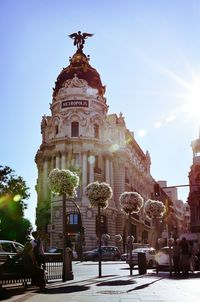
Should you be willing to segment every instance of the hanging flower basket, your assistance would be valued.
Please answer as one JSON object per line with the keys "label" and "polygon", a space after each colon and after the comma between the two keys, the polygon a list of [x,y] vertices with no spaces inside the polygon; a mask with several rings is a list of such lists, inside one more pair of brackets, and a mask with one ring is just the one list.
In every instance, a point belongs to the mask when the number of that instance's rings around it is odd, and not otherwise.
{"label": "hanging flower basket", "polygon": [[123,210],[126,214],[138,213],[143,205],[143,199],[139,193],[135,192],[125,192],[121,194],[119,200]]}
{"label": "hanging flower basket", "polygon": [[115,241],[117,242],[121,242],[122,241],[122,237],[121,234],[117,234],[116,236],[115,234]]}
{"label": "hanging flower basket", "polygon": [[69,170],[65,170],[65,169],[60,170],[57,168],[51,171],[48,178],[48,184],[51,190],[54,194],[60,195],[65,194],[69,197],[71,197],[75,196],[76,192],[76,188],[78,187],[79,183],[79,177],[74,173]]}
{"label": "hanging flower basket", "polygon": [[150,199],[146,201],[144,208],[144,210],[146,214],[150,219],[157,218],[162,218],[163,214],[164,214],[166,209],[164,204],[161,201],[153,200]]}
{"label": "hanging flower basket", "polygon": [[130,236],[127,236],[127,244],[134,243],[135,237],[131,235],[132,236],[128,235]]}
{"label": "hanging flower basket", "polygon": [[90,203],[92,207],[96,207],[101,206],[99,207],[106,208],[108,205],[108,200],[112,198],[112,188],[107,183],[103,182],[101,183],[97,182],[93,182],[93,183],[88,184],[85,190],[85,193],[90,202]]}
{"label": "hanging flower basket", "polygon": [[103,241],[108,242],[106,241],[110,240],[110,235],[108,234],[102,234],[102,237],[101,237]]}

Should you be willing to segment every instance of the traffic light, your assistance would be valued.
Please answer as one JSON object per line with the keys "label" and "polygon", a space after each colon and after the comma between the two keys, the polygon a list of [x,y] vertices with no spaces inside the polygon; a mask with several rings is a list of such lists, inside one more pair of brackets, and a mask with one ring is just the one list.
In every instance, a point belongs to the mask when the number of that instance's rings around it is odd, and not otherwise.
{"label": "traffic light", "polygon": [[160,195],[160,187],[158,183],[154,184],[154,193],[155,197],[161,196]]}

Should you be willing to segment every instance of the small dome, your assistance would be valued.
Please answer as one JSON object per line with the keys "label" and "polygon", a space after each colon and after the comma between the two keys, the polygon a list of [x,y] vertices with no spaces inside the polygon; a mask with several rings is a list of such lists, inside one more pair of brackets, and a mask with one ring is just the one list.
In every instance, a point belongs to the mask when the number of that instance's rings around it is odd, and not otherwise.
{"label": "small dome", "polygon": [[69,79],[73,79],[75,74],[76,74],[79,79],[83,79],[86,80],[89,86],[98,90],[99,94],[103,96],[105,92],[105,86],[103,86],[100,77],[99,73],[94,68],[90,66],[89,61],[89,55],[87,58],[86,55],[81,51],[83,50],[78,49],[77,51],[70,60],[70,65],[62,70],[58,77],[57,76],[57,81],[55,82],[55,86],[53,96],[55,97],[59,90],[62,86],[65,81]]}

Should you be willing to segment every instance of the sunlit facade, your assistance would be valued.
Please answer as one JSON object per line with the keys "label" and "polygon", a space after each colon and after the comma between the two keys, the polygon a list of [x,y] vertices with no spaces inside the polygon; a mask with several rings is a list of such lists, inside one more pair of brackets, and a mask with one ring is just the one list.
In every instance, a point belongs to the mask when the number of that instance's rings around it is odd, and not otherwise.
{"label": "sunlit facade", "polygon": [[[50,107],[52,116],[43,116],[41,124],[42,143],[35,157],[38,170],[37,191],[38,195],[36,217],[36,224],[38,228],[49,232],[51,240],[51,246],[62,246],[62,198],[51,195],[47,182],[50,171],[55,167],[60,169],[73,168],[78,169],[80,177],[80,185],[77,191],[77,196],[74,201],[78,207],[71,201],[67,201],[67,221],[68,235],[75,242],[82,226],[84,238],[85,250],[95,247],[97,243],[97,209],[91,208],[84,191],[88,183],[95,181],[104,181],[110,184],[114,193],[107,209],[102,212],[101,223],[101,232],[109,234],[110,238],[108,244],[118,244],[121,249],[125,249],[128,226],[126,215],[122,213],[119,201],[119,195],[125,191],[138,191],[145,200],[151,198],[153,193],[154,180],[151,175],[150,170],[151,160],[148,152],[144,153],[136,141],[133,133],[127,129],[122,113],[116,114],[108,114],[108,105],[105,96],[105,88],[102,84],[99,73],[89,64],[89,58],[79,48],[70,60],[69,66],[63,69],[58,77],[53,90],[53,98]],[[132,231],[136,242],[149,242],[154,238],[150,221],[142,211],[132,216]],[[122,234],[123,241],[116,243],[116,234]]]}
{"label": "sunlit facade", "polygon": [[191,217],[191,232],[200,234],[200,138],[197,139],[192,141],[191,145],[193,152],[193,162],[190,169],[189,176],[190,190],[188,198],[188,203],[190,207]]}

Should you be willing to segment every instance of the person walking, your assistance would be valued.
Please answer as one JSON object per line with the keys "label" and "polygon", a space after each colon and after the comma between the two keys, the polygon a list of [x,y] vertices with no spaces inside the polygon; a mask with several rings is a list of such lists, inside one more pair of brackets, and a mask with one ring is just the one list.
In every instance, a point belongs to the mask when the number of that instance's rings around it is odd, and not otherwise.
{"label": "person walking", "polygon": [[46,284],[45,272],[44,269],[39,266],[35,258],[34,251],[33,253],[33,248],[31,242],[27,242],[24,247],[24,249],[21,258],[20,264],[22,265],[23,269],[26,273],[31,275],[32,283],[30,284],[35,285],[40,287],[40,289],[44,289]]}
{"label": "person walking", "polygon": [[190,271],[193,273],[194,272],[196,268],[195,267],[196,257],[194,247],[194,245],[192,241],[189,241],[189,259]]}
{"label": "person walking", "polygon": [[180,247],[178,242],[176,241],[174,241],[172,255],[173,255],[174,271],[175,275],[180,274]]}
{"label": "person walking", "polygon": [[45,261],[44,250],[43,243],[38,231],[34,231],[33,233],[32,231],[32,235],[34,239],[31,242],[32,248],[33,246],[33,250],[35,257],[35,258],[39,266],[42,266],[45,270]]}
{"label": "person walking", "polygon": [[181,266],[183,275],[187,276],[189,272],[189,245],[185,237],[183,237],[180,243],[181,257]]}

